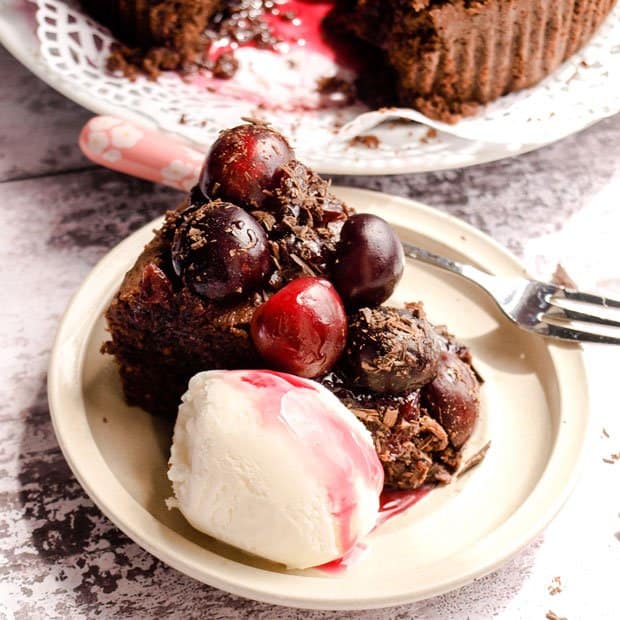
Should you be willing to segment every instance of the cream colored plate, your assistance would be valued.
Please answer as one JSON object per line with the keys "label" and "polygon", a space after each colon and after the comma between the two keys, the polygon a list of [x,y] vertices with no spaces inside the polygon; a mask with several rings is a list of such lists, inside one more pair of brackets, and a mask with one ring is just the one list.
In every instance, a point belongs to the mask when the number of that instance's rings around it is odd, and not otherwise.
{"label": "cream colored plate", "polygon": [[[88,494],[115,524],[148,551],[179,570],[209,584],[240,595],[269,602],[311,608],[354,609],[386,606],[414,601],[456,588],[498,567],[539,533],[561,506],[573,484],[586,433],[588,410],[585,376],[580,349],[572,345],[552,344],[515,328],[499,314],[490,300],[473,285],[446,273],[410,261],[395,296],[398,301],[423,300],[432,321],[445,324],[472,348],[479,371],[484,376],[482,417],[468,448],[471,454],[490,439],[493,445],[484,462],[452,485],[435,490],[412,509],[381,526],[367,539],[368,551],[358,563],[340,576],[313,571],[291,572],[248,557],[193,530],[176,511],[168,512],[163,501],[172,493],[165,474],[171,429],[141,410],[124,405],[114,361],[98,352],[106,336],[102,315],[125,273],[152,235],[154,223],[145,226],[112,250],[91,272],[69,306],[58,332],[49,373],[49,398],[55,430],[66,459]],[[515,258],[483,234],[453,218],[412,201],[361,190],[338,188],[337,193],[359,211],[371,211],[389,220],[404,239],[440,253],[471,262],[501,275],[519,275],[524,272]]]}

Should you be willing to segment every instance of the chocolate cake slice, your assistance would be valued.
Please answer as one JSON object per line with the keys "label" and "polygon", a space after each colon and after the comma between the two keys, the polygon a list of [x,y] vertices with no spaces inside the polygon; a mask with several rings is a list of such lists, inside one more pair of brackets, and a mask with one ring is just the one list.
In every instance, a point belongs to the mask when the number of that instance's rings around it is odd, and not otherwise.
{"label": "chocolate cake slice", "polygon": [[274,292],[293,279],[305,275],[326,275],[327,257],[334,249],[339,229],[350,210],[330,193],[328,183],[298,162],[292,161],[280,170],[280,182],[273,188],[268,211],[251,208],[250,213],[264,229],[268,238],[273,269],[261,287],[245,296],[211,302],[199,295],[176,275],[173,268],[171,251],[175,233],[194,209],[209,202],[197,187],[177,210],[167,213],[164,224],[126,275],[119,291],[106,314],[112,340],[104,345],[104,351],[115,356],[119,365],[127,403],[139,406],[152,413],[174,419],[180,398],[190,377],[201,370],[219,368],[228,369],[261,367],[261,361],[248,333],[253,311]]}
{"label": "chocolate cake slice", "polygon": [[[447,483],[460,464],[460,450],[472,432],[479,410],[479,379],[472,366],[470,353],[444,329],[431,325],[420,302],[399,309],[383,305],[402,273],[402,248],[387,222],[375,216],[357,214],[330,192],[328,183],[295,159],[292,150],[280,135],[263,125],[245,125],[223,132],[209,154],[199,184],[177,210],[167,213],[163,224],[126,275],[106,314],[111,339],[101,349],[116,358],[127,402],[174,421],[180,399],[194,373],[211,369],[272,368],[314,378],[334,392],[370,430],[390,488],[412,489],[429,482]],[[300,326],[305,331],[281,357],[268,355],[256,325],[291,287],[296,306],[308,303],[320,322],[326,314],[314,292],[326,291],[340,309],[334,316],[343,330],[324,324],[315,332],[307,316],[295,317],[295,307],[277,306],[285,311],[275,320],[275,338],[288,337]],[[313,360],[312,364],[287,365],[287,356]],[[348,282],[336,277],[347,272]],[[303,358],[301,349],[311,352]]]}
{"label": "chocolate cake slice", "polygon": [[81,0],[84,7],[89,13],[110,29],[119,39],[120,43],[115,46],[108,61],[108,68],[113,71],[121,70],[131,77],[140,69],[155,78],[161,69],[170,70],[182,68],[196,59],[204,50],[206,43],[204,33],[210,18],[225,2],[221,0],[185,0],[181,2],[177,0],[113,0],[106,2],[95,0]]}

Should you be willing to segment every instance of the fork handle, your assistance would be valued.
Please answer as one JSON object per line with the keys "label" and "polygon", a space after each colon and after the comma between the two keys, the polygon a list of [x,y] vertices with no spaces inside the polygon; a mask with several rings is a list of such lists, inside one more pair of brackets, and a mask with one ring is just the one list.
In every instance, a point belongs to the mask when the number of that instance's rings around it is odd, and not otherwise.
{"label": "fork handle", "polygon": [[410,258],[421,261],[465,277],[482,287],[486,289],[494,277],[470,265],[464,264],[435,254],[406,242],[402,240],[402,244],[405,255]]}
{"label": "fork handle", "polygon": [[79,139],[81,151],[93,162],[111,169],[136,177],[159,183],[187,192],[196,184],[205,155],[175,137],[139,126],[133,123],[112,116],[98,116],[89,120],[82,129]]}

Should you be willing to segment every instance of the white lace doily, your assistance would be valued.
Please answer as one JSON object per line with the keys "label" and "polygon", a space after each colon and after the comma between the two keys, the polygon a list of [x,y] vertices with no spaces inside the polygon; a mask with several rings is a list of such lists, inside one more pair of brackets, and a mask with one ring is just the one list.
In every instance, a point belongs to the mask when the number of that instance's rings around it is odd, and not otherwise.
{"label": "white lace doily", "polygon": [[[620,3],[614,10],[590,44],[535,88],[506,96],[484,108],[477,116],[465,119],[452,126],[432,121],[414,110],[392,110],[385,112],[369,112],[361,106],[304,110],[267,110],[248,99],[240,99],[234,89],[250,84],[255,88],[269,88],[269,94],[283,107],[312,107],[316,104],[313,86],[316,78],[330,72],[325,59],[305,63],[303,72],[287,72],[270,53],[247,49],[241,51],[241,71],[223,92],[209,92],[199,80],[185,81],[174,73],[162,75],[156,83],[141,77],[133,82],[105,71],[105,61],[113,39],[107,30],[84,14],[73,0],[31,0],[36,6],[37,37],[40,45],[40,59],[50,77],[64,85],[63,92],[81,92],[80,101],[95,110],[147,120],[164,130],[181,135],[204,149],[210,144],[221,128],[235,124],[244,116],[262,117],[290,136],[300,156],[323,172],[381,173],[439,169],[467,165],[522,152],[561,138],[620,110]],[[370,132],[379,138],[378,148],[349,144],[353,136]],[[423,126],[399,122],[403,117],[440,130],[436,135]],[[265,84],[257,82],[263,74],[271,77]]]}

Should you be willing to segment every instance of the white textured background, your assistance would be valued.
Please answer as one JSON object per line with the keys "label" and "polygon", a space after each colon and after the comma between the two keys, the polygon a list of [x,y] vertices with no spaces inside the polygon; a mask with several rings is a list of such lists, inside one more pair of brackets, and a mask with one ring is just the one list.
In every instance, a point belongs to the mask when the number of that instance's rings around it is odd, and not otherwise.
{"label": "white textured background", "polygon": [[[177,202],[177,193],[92,166],[80,155],[76,143],[78,131],[90,115],[40,82],[0,49],[0,436],[0,618],[185,618],[436,619],[544,619],[548,609],[571,620],[620,619],[620,462],[609,464],[602,460],[620,451],[620,406],[617,393],[620,349],[588,350],[594,395],[595,432],[580,484],[562,512],[538,539],[498,571],[458,591],[416,604],[382,611],[338,613],[289,610],[244,600],[200,584],[163,565],[124,536],[93,506],[68,469],[54,438],[46,402],[45,374],[56,324],[72,293],[96,261],[126,235]],[[462,170],[396,177],[338,178],[336,182],[408,196],[435,206],[477,226],[521,256],[536,274],[547,277],[560,261],[580,285],[620,295],[620,115],[561,142],[526,156]],[[562,591],[552,596],[548,589],[556,575],[561,578]]]}

